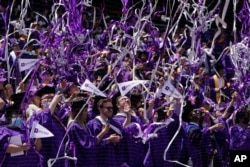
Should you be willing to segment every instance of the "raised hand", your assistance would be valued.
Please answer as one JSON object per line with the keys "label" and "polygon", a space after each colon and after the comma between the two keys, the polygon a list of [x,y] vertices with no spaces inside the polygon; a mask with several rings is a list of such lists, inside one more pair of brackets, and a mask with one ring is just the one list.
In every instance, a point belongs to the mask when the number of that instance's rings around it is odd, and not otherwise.
{"label": "raised hand", "polygon": [[108,124],[104,124],[106,125],[103,125],[102,129],[102,133],[106,134],[109,130],[110,129],[110,125]]}

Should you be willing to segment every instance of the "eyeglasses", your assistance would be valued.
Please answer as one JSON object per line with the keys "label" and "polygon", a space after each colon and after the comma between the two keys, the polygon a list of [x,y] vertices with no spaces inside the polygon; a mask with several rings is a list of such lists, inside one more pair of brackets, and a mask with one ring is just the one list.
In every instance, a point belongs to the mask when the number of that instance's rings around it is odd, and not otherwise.
{"label": "eyeglasses", "polygon": [[106,108],[108,110],[113,110],[113,107],[103,107],[101,108]]}

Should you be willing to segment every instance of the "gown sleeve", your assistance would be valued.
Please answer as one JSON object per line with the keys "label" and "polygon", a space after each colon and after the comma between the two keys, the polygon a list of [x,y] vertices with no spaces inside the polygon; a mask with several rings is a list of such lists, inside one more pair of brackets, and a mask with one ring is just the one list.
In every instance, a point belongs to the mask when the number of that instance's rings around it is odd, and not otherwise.
{"label": "gown sleeve", "polygon": [[95,147],[96,145],[96,137],[92,136],[82,128],[79,124],[75,123],[73,123],[69,132],[71,140],[76,144],[76,147],[89,148]]}

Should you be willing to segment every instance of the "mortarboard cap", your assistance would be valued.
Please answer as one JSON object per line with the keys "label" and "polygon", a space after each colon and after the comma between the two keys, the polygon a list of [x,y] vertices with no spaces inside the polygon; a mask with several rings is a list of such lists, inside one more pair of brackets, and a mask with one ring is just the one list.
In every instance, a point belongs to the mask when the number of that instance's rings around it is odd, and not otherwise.
{"label": "mortarboard cap", "polygon": [[21,93],[13,94],[10,98],[14,103],[16,105],[20,105],[22,102],[25,95],[25,92],[23,92]]}
{"label": "mortarboard cap", "polygon": [[86,108],[87,106],[88,105],[85,105],[86,101],[82,99],[81,100],[77,100],[73,101],[72,102],[71,108],[74,109],[81,109],[83,106],[84,104]]}
{"label": "mortarboard cap", "polygon": [[24,97],[25,96],[25,92],[21,93],[13,94],[10,98],[14,103],[6,108],[5,110],[5,114],[7,118],[13,114],[22,114],[22,112],[20,108]]}
{"label": "mortarboard cap", "polygon": [[8,106],[5,110],[5,116],[6,118],[10,118],[13,114],[19,114],[17,115],[22,114],[22,112],[20,108],[20,106],[13,104],[15,105]]}
{"label": "mortarboard cap", "polygon": [[86,101],[82,99],[80,100],[78,100],[72,101],[71,106],[72,111],[71,109],[73,115],[74,115],[81,111],[81,109],[84,105],[84,108],[87,108],[88,106],[88,104],[86,104]]}
{"label": "mortarboard cap", "polygon": [[45,87],[40,88],[36,93],[37,96],[41,97],[47,94],[55,94],[55,88],[53,87],[47,86],[43,86]]}

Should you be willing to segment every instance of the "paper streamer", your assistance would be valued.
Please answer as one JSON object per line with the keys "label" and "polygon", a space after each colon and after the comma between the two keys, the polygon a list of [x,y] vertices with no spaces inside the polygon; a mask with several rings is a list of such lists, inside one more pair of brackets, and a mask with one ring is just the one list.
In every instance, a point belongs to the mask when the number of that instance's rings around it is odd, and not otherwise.
{"label": "paper streamer", "polygon": [[[78,1],[74,0],[70,1],[64,1],[60,0],[52,5],[52,12],[50,16],[50,20],[47,20],[45,16],[33,10],[35,14],[42,18],[47,22],[51,21],[51,29],[46,32],[41,33],[41,40],[36,42],[42,45],[42,56],[50,55],[51,67],[54,67],[57,72],[62,71],[70,71],[73,64],[82,67],[77,75],[78,80],[82,85],[87,77],[90,82],[92,73],[91,69],[98,69],[98,63],[94,64],[98,60],[98,56],[91,56],[93,48],[97,52],[101,52],[105,50],[115,50],[119,52],[119,55],[115,61],[111,63],[109,53],[105,59],[106,65],[110,65],[110,72],[104,75],[100,84],[92,90],[94,90],[104,96],[107,92],[110,95],[115,94],[107,89],[103,92],[98,92],[98,87],[110,77],[128,54],[135,61],[137,49],[144,47],[148,52],[150,49],[150,44],[146,43],[142,43],[141,39],[143,30],[152,37],[152,30],[159,32],[152,19],[159,14],[163,14],[159,17],[165,18],[165,23],[166,28],[159,46],[155,45],[155,50],[160,52],[165,50],[168,54],[167,59],[174,61],[175,46],[173,39],[180,27],[180,21],[184,18],[191,24],[185,28],[191,32],[192,41],[191,42],[190,62],[195,64],[200,61],[200,42],[201,38],[200,34],[206,32],[210,28],[212,23],[216,22],[218,29],[217,33],[212,38],[212,46],[209,53],[212,53],[215,43],[216,38],[220,35],[221,31],[219,27],[220,23],[225,30],[227,27],[225,20],[228,10],[230,0],[226,0],[223,9],[221,18],[218,14],[217,8],[222,2],[218,1],[210,12],[205,5],[211,2],[203,0],[195,1],[175,1],[167,0],[161,10],[157,9],[158,1],[144,0],[132,4],[127,0],[122,0],[122,15],[120,20],[112,20],[107,23],[104,12],[104,6],[101,10],[101,19],[105,25],[102,34],[98,35],[99,40],[94,40],[94,29],[97,24],[98,15],[95,7],[93,7],[91,0]],[[244,40],[230,46],[231,51],[230,56],[235,66],[236,75],[241,82],[244,82],[242,88],[246,88],[249,84],[242,78],[248,77],[249,63],[249,59],[246,54],[249,45]],[[28,34],[26,46],[33,41],[30,37],[33,28],[25,28],[24,23],[24,19],[30,6],[29,0],[22,0],[21,4],[20,25],[19,30],[25,30]],[[236,39],[236,17],[241,20],[243,25],[241,31],[245,36],[249,26],[249,16],[242,12],[236,14],[236,6],[238,2],[234,0],[234,23],[233,28],[235,41]],[[158,60],[154,65],[149,86],[144,85],[142,86],[146,91],[145,101],[149,100],[149,96],[156,90],[150,90],[154,79],[155,72],[159,67],[165,68],[168,62],[163,62],[163,59],[160,55]],[[84,28],[81,24],[82,19],[81,12],[91,13],[92,25]],[[6,37],[4,38],[5,46],[5,58],[7,59],[9,55],[8,50],[8,40],[10,35],[8,26]],[[249,1],[244,1],[242,11],[249,13]],[[177,82],[181,86],[185,93],[175,97],[185,98],[188,83],[185,88]],[[61,16],[57,14],[60,8],[64,8],[65,12]],[[184,30],[184,41],[179,46],[183,47],[186,41],[187,37]],[[108,88],[114,83],[119,84],[113,77]],[[172,76],[176,62],[172,67],[169,75]],[[130,34],[127,33],[128,28],[132,26],[132,30]],[[136,62],[129,66],[134,70]],[[143,133],[141,130],[137,137],[142,137]],[[166,153],[172,142],[170,142],[164,153]],[[12,14],[13,4],[10,5],[10,12]],[[119,75],[124,67],[119,67]],[[191,78],[191,76],[187,78],[187,84]],[[181,72],[179,77],[185,77]],[[223,56],[224,51],[217,60]],[[151,40],[157,43],[155,38]],[[93,63],[89,67],[89,61]],[[177,6],[176,11],[173,6]],[[133,81],[135,80],[133,72]],[[151,137],[157,137],[152,134]],[[248,99],[247,95],[244,99]]]}

